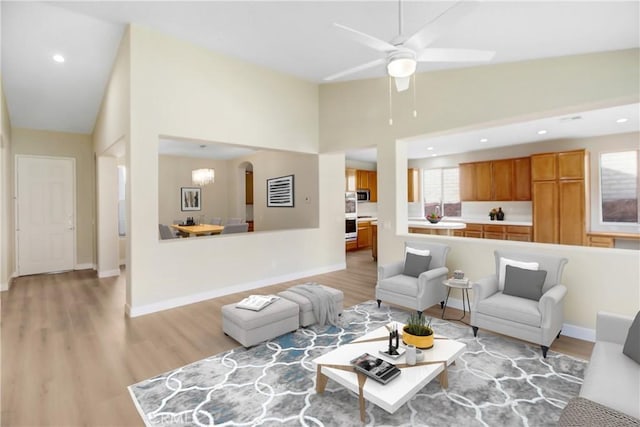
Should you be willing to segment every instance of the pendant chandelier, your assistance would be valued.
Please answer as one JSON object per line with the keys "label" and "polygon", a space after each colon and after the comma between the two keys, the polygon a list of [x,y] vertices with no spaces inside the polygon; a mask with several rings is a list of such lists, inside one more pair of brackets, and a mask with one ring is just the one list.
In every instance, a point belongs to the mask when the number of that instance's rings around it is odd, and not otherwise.
{"label": "pendant chandelier", "polygon": [[198,186],[202,186],[214,183],[215,177],[215,173],[214,169],[202,168],[204,169],[200,169],[192,170],[192,181],[193,185]]}

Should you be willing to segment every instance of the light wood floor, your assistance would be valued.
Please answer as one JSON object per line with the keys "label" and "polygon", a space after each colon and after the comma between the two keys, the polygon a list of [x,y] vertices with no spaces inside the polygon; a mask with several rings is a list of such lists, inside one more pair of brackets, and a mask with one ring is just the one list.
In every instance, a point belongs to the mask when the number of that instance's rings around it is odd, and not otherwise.
{"label": "light wood floor", "polygon": [[[124,274],[117,278],[97,279],[94,271],[87,270],[59,274],[22,277],[15,280],[11,290],[1,295],[2,343],[2,397],[2,426],[71,426],[82,425],[99,426],[143,426],[126,387],[147,378],[235,347],[237,343],[222,333],[220,312],[223,305],[234,302],[255,291],[236,294],[132,319],[124,316],[125,291]],[[348,254],[346,270],[307,278],[345,291],[345,307],[374,298],[376,266],[368,250]],[[562,336],[550,348],[585,359],[589,358],[592,347],[590,343]],[[263,288],[264,293],[275,293],[301,280]],[[426,310],[428,314],[440,317],[441,311],[438,306]],[[459,316],[461,312],[447,309],[447,316]]]}

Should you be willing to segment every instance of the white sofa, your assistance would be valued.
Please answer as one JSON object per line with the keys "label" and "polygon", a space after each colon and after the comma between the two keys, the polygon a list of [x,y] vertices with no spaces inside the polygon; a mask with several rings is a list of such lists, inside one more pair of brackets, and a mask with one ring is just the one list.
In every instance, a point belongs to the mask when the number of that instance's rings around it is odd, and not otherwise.
{"label": "white sofa", "polygon": [[634,318],[600,311],[597,315],[596,330],[596,341],[580,392],[579,396],[598,403],[638,419],[640,418],[640,365],[622,353],[629,328]]}

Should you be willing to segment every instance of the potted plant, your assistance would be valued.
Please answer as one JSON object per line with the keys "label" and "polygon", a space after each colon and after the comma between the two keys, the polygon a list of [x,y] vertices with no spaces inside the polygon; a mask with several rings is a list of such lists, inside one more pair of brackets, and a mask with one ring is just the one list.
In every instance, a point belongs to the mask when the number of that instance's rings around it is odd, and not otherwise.
{"label": "potted plant", "polygon": [[437,223],[443,218],[435,212],[433,212],[427,216],[428,221],[435,224],[436,223]]}
{"label": "potted plant", "polygon": [[489,214],[490,218],[490,220],[495,220],[498,212],[494,207],[490,212]]}
{"label": "potted plant", "polygon": [[414,313],[409,316],[403,329],[402,339],[405,344],[409,345],[413,345],[417,348],[422,349],[428,349],[434,346],[434,333],[431,324],[431,319],[427,320],[424,315]]}

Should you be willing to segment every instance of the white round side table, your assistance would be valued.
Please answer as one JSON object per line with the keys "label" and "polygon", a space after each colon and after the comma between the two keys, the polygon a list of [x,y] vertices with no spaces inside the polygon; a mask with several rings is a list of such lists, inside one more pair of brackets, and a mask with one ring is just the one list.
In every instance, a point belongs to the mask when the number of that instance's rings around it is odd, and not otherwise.
{"label": "white round side table", "polygon": [[[447,295],[444,303],[442,315],[442,319],[445,320],[463,321],[466,315],[467,309],[468,306],[468,312],[471,313],[470,302],[468,291],[472,288],[473,282],[471,281],[463,282],[457,281],[453,279],[448,279],[443,281],[443,285],[447,286]],[[462,294],[463,310],[463,316],[458,319],[449,318],[445,318],[445,313],[447,306],[449,297],[452,289],[460,289]],[[467,306],[465,306],[465,296],[466,298]]]}

